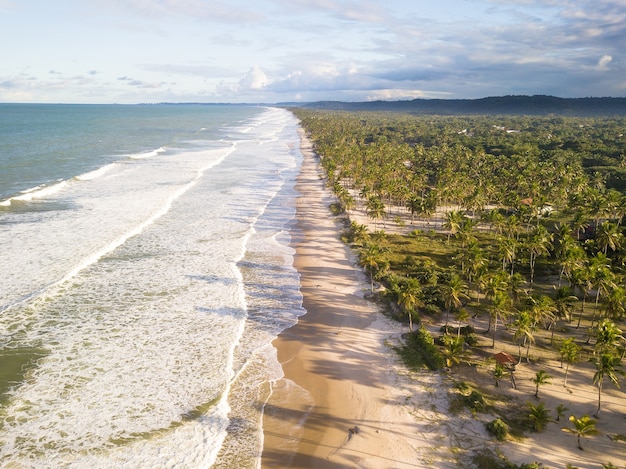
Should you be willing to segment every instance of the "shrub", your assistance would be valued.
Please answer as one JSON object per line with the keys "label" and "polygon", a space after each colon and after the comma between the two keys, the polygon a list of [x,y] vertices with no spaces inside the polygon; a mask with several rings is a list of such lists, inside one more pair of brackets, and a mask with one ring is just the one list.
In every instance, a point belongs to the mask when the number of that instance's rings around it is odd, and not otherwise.
{"label": "shrub", "polygon": [[470,394],[464,397],[465,405],[473,411],[480,412],[484,411],[486,408],[486,403],[483,395],[478,391],[472,390]]}
{"label": "shrub", "polygon": [[498,418],[486,424],[486,427],[489,432],[496,437],[497,440],[501,441],[505,440],[509,433],[509,426],[505,422]]}
{"label": "shrub", "polygon": [[465,342],[468,346],[472,347],[477,345],[478,341],[478,339],[476,335],[474,334],[468,334],[470,335],[465,335]]}
{"label": "shrub", "polygon": [[446,334],[449,335],[456,334],[456,328],[450,325],[444,326],[446,325],[442,326],[441,325],[440,332],[442,332],[445,336]]}
{"label": "shrub", "polygon": [[444,358],[435,344],[434,339],[430,333],[423,326],[409,337],[408,346],[420,355],[424,364],[431,370],[437,370],[442,369],[445,363]]}

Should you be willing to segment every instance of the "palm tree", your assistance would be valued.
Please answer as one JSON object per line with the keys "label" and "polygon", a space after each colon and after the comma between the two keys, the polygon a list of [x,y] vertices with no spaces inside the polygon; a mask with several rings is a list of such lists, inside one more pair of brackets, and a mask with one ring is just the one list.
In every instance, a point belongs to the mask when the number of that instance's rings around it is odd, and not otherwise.
{"label": "palm tree", "polygon": [[591,326],[593,329],[598,310],[598,305],[601,294],[606,295],[611,289],[615,287],[615,276],[610,268],[611,262],[604,254],[599,253],[591,259],[589,267],[591,276],[590,278],[592,286],[596,289],[595,308],[594,313],[592,317]]}
{"label": "palm tree", "polygon": [[564,379],[563,385],[566,386],[568,373],[569,368],[571,364],[575,363],[578,358],[581,348],[575,343],[573,338],[568,338],[563,341],[559,350],[559,353],[561,357],[561,367],[563,366],[563,362],[567,362]]}
{"label": "palm tree", "polygon": [[475,239],[473,235],[473,230],[477,223],[477,222],[469,218],[464,216],[461,224],[456,234],[456,235],[461,241],[461,247],[464,248],[467,243]]}
{"label": "palm tree", "polygon": [[606,299],[605,309],[606,317],[615,320],[621,320],[626,312],[626,289],[618,283],[614,286],[616,287],[611,289]]}
{"label": "palm tree", "polygon": [[577,268],[582,266],[586,259],[586,253],[579,243],[571,237],[568,237],[563,240],[555,252],[556,262],[560,266],[558,287],[559,285],[560,288],[563,276],[570,278],[572,271]]}
{"label": "palm tree", "polygon": [[593,384],[598,386],[598,407],[595,416],[598,417],[601,407],[601,397],[604,379],[607,378],[619,388],[620,386],[618,374],[624,375],[624,372],[619,369],[619,364],[620,360],[618,356],[613,353],[608,352],[604,352],[595,358],[595,363],[597,370],[593,377]]}
{"label": "palm tree", "polygon": [[580,241],[580,236],[581,232],[585,231],[589,226],[588,222],[586,220],[586,215],[582,210],[578,210],[575,214],[573,219],[571,223],[571,228],[576,234],[576,239]]}
{"label": "palm tree", "polygon": [[538,225],[528,239],[526,245],[529,252],[530,274],[530,286],[531,290],[534,279],[535,267],[538,256],[539,257],[549,254],[551,247],[552,236],[543,225]]}
{"label": "palm tree", "polygon": [[416,279],[408,279],[404,285],[400,287],[398,294],[398,303],[407,313],[409,320],[409,328],[410,332],[413,332],[413,325],[412,318],[416,308],[422,304],[421,295],[421,287],[419,283]]}
{"label": "palm tree", "polygon": [[454,258],[455,261],[460,261],[461,265],[461,271],[471,284],[477,276],[483,271],[488,264],[488,260],[485,256],[483,251],[474,239],[466,248],[461,250]]}
{"label": "palm tree", "polygon": [[568,420],[573,424],[573,428],[563,428],[563,432],[564,431],[575,434],[577,437],[578,447],[580,450],[584,450],[581,444],[581,437],[600,434],[599,433],[595,426],[597,422],[586,415],[585,415],[579,419],[572,415]]}
{"label": "palm tree", "polygon": [[516,328],[513,338],[518,344],[519,364],[522,360],[521,350],[522,344],[522,338],[524,346],[526,346],[526,361],[529,362],[529,352],[530,346],[534,341],[534,325],[530,314],[526,311],[521,311],[512,325]]}
{"label": "palm tree", "polygon": [[493,324],[492,349],[496,348],[495,347],[495,343],[497,331],[498,319],[500,317],[505,318],[509,313],[510,303],[510,299],[507,293],[502,291],[497,291],[493,299],[492,305],[491,316]]}
{"label": "palm tree", "polygon": [[495,379],[495,386],[498,388],[500,379],[503,377],[506,371],[506,368],[502,365],[500,363],[496,363],[493,373],[493,375]]}
{"label": "palm tree", "polygon": [[550,415],[550,411],[546,409],[544,403],[540,402],[539,404],[535,405],[528,403],[530,412],[529,417],[532,423],[534,431],[540,432],[544,430],[544,429],[551,420]]}
{"label": "palm tree", "polygon": [[470,317],[468,312],[465,308],[461,308],[457,310],[455,314],[455,318],[458,322],[457,335],[457,337],[460,337],[461,329],[461,323],[467,321],[469,326],[469,319]]}
{"label": "palm tree", "polygon": [[595,345],[596,353],[603,353],[607,352],[612,353],[616,352],[621,342],[625,340],[621,330],[611,320],[605,319],[599,323],[595,329],[596,335],[596,343]]}
{"label": "palm tree", "polygon": [[[554,326],[556,319],[556,309],[553,299],[546,295],[535,296],[529,297],[528,301],[529,303],[531,316],[535,325],[541,322],[543,322],[544,328],[552,330],[552,337],[554,333]],[[551,343],[553,343],[553,336],[551,339]]]}
{"label": "palm tree", "polygon": [[366,225],[362,224],[352,221],[350,225],[350,238],[353,244],[358,246],[362,246],[365,242],[369,240],[368,229]]}
{"label": "palm tree", "polygon": [[455,236],[459,231],[463,222],[464,216],[462,212],[453,210],[446,213],[445,221],[442,228],[448,231],[447,240],[449,244],[450,241],[450,237]]}
{"label": "palm tree", "polygon": [[461,358],[464,353],[464,339],[460,337],[456,337],[448,334],[446,334],[442,337],[444,348],[443,346],[443,351],[447,367],[451,367],[454,363],[455,364],[459,363]]}
{"label": "palm tree", "polygon": [[564,286],[556,288],[555,296],[554,301],[554,305],[556,309],[557,316],[561,318],[566,318],[570,323],[572,320],[572,311],[574,303],[579,299],[573,295],[573,290],[569,287]]}
{"label": "palm tree", "polygon": [[[484,285],[483,290],[487,298],[491,298],[492,304],[498,292],[505,292],[507,288],[506,274],[500,273],[490,273],[485,276],[484,281]],[[493,314],[490,314],[488,327],[485,333],[487,333],[491,330],[492,324]]]}
{"label": "palm tree", "polygon": [[407,200],[406,207],[411,213],[411,225],[414,221],[414,215],[417,213],[421,213],[422,209],[423,201],[422,203],[422,198],[417,196],[418,195],[413,195]]}
{"label": "palm tree", "polygon": [[375,224],[374,228],[376,231],[377,225],[377,221],[383,218],[386,214],[385,209],[385,205],[379,197],[375,196],[367,198],[366,207],[366,212],[369,218],[373,219]]}
{"label": "palm tree", "polygon": [[521,223],[519,219],[516,215],[511,215],[506,219],[505,224],[505,229],[508,236],[513,238],[518,239],[520,230]]}
{"label": "palm tree", "polygon": [[571,284],[574,288],[578,288],[581,292],[582,299],[580,312],[578,317],[577,330],[580,326],[582,317],[584,313],[585,305],[587,296],[589,291],[591,287],[591,272],[587,266],[583,266],[574,270],[570,279]]}
{"label": "palm tree", "polygon": [[457,273],[452,273],[446,283],[442,286],[441,291],[443,297],[443,301],[446,309],[446,315],[445,326],[447,329],[450,310],[455,309],[462,305],[462,300],[468,297],[466,293],[467,289],[467,285],[465,283]]}
{"label": "palm tree", "polygon": [[535,377],[531,378],[531,381],[535,384],[536,388],[534,396],[538,399],[538,391],[540,386],[545,384],[549,384],[552,377],[549,375],[543,370],[539,370],[538,372],[537,370]]}
{"label": "palm tree", "polygon": [[385,264],[385,260],[382,254],[379,246],[373,244],[369,244],[366,248],[362,249],[360,255],[360,264],[367,268],[370,274],[371,286],[371,291],[373,294],[374,288],[374,279],[375,275]]}
{"label": "palm tree", "polygon": [[502,271],[506,270],[507,263],[510,266],[510,274],[513,275],[518,245],[517,241],[513,238],[507,237],[498,237],[498,253],[499,257],[502,261]]}
{"label": "palm tree", "polygon": [[560,418],[563,417],[566,411],[569,410],[563,403],[560,403],[555,409],[555,411],[557,415],[556,420],[557,422],[560,421]]}
{"label": "palm tree", "polygon": [[606,256],[609,247],[612,251],[616,251],[622,244],[623,238],[619,225],[605,220],[597,229],[596,234],[596,241],[599,247]]}

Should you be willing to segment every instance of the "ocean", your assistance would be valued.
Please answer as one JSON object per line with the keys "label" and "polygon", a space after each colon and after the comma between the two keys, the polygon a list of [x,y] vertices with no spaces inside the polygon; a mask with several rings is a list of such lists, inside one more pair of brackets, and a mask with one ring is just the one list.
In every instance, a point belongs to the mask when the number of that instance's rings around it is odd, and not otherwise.
{"label": "ocean", "polygon": [[0,104],[0,444],[1,467],[24,468],[260,468],[263,406],[271,392],[271,383],[283,375],[271,341],[304,313],[291,242],[295,220],[295,180],[301,164],[297,119],[283,108],[207,105],[52,105]]}

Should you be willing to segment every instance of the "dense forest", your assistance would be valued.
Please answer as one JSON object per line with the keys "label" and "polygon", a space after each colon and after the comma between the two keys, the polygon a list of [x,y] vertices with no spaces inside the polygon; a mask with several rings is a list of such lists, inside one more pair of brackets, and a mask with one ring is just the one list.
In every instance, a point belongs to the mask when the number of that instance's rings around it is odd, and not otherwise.
{"label": "dense forest", "polygon": [[[623,222],[626,211],[626,117],[423,115],[383,112],[348,112],[297,108],[293,110],[313,143],[329,185],[336,198],[335,213],[348,215],[345,239],[358,253],[360,263],[370,275],[372,296],[388,303],[391,314],[408,323],[407,347],[400,353],[432,369],[456,366],[485,356],[484,349],[514,349],[518,364],[543,357],[557,358],[568,368],[585,357],[589,363],[589,383],[597,387],[597,417],[602,407],[603,387],[607,382],[619,386],[626,343],[620,327],[626,317],[626,245]],[[535,431],[541,431],[551,419],[542,403],[529,406],[530,421]],[[515,368],[496,363],[492,372],[496,382]],[[574,425],[596,425],[587,415],[570,418]],[[549,377],[542,369],[536,375],[536,394]],[[436,337],[421,325],[427,321],[441,326]],[[485,317],[486,328],[481,335],[470,325]],[[365,215],[367,222],[359,223],[357,214]]]}
{"label": "dense forest", "polygon": [[489,97],[477,99],[417,99],[406,101],[335,102],[329,101],[310,103],[303,106],[312,109],[363,111],[392,111],[405,113],[446,115],[457,114],[500,115],[535,115],[590,116],[626,116],[626,98],[613,98],[609,97],[599,98],[561,98],[543,95],[527,96],[507,96]]}

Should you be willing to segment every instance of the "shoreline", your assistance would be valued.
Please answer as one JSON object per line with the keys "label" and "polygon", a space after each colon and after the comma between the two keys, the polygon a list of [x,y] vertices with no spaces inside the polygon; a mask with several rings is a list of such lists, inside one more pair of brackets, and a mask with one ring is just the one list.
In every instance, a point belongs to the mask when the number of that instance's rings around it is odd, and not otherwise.
{"label": "shoreline", "polygon": [[409,468],[421,464],[416,446],[421,446],[417,440],[418,427],[402,402],[405,390],[391,382],[398,377],[393,368],[397,358],[386,343],[401,335],[401,325],[391,324],[363,294],[369,287],[364,275],[356,266],[350,248],[339,240],[340,227],[328,208],[332,199],[322,180],[317,157],[312,151],[310,143],[300,127],[302,166],[296,185],[298,191],[294,266],[301,275],[301,290],[306,314],[300,317],[297,324],[282,332],[273,343],[285,375],[273,385],[272,394],[265,406],[264,421],[264,444],[260,467],[290,467],[294,468],[331,467]]}

